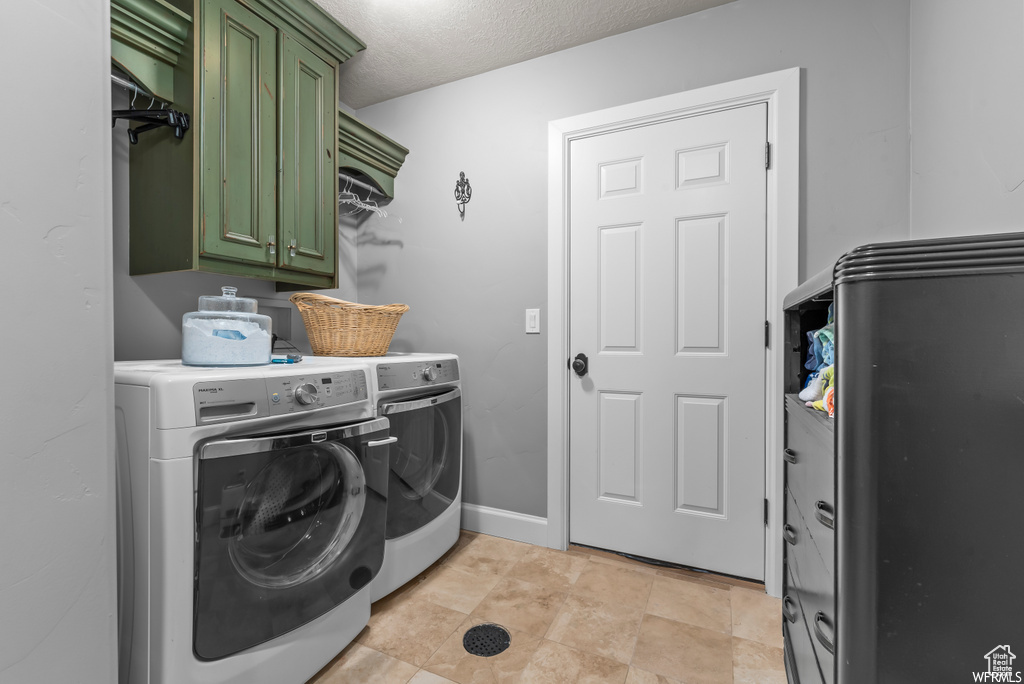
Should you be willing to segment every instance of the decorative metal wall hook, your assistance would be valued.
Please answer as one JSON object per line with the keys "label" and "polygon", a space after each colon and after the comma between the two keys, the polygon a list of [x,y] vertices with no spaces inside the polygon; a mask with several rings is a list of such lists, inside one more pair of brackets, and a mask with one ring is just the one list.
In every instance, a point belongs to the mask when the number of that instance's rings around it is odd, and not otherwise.
{"label": "decorative metal wall hook", "polygon": [[455,197],[460,215],[460,219],[464,221],[465,215],[465,205],[471,200],[472,190],[470,183],[464,172],[460,172],[460,177],[455,186]]}

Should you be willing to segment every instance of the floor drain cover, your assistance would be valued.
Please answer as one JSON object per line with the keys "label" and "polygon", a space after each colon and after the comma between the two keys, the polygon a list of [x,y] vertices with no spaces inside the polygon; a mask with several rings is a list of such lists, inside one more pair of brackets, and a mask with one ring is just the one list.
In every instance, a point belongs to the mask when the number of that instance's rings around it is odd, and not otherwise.
{"label": "floor drain cover", "polygon": [[482,624],[471,628],[464,634],[463,641],[464,648],[468,653],[479,656],[488,657],[499,654],[506,650],[510,645],[511,640],[508,631],[496,624]]}

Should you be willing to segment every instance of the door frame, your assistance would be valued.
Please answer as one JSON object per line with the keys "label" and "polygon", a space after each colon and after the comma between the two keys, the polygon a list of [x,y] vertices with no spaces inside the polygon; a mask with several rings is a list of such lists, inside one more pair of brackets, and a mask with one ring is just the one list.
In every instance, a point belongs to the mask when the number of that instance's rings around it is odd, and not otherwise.
{"label": "door frame", "polygon": [[765,587],[770,596],[782,596],[783,474],[781,456],[783,445],[783,297],[798,284],[798,248],[800,217],[800,121],[801,69],[797,67],[552,121],[548,129],[548,258],[547,443],[548,461],[547,546],[567,550],[569,539],[568,419],[569,378],[565,361],[572,356],[569,346],[569,155],[571,142],[575,140],[756,103],[766,103],[771,154],[767,176],[766,315],[770,330],[765,369],[765,498],[769,501],[768,522],[765,531]]}

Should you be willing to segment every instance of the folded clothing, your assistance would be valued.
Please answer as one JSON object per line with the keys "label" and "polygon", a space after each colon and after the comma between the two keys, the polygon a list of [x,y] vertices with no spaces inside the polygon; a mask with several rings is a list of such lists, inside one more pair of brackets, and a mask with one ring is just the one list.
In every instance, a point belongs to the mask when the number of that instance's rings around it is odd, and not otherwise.
{"label": "folded clothing", "polygon": [[833,305],[830,303],[827,316],[827,324],[819,330],[807,331],[808,350],[804,366],[807,370],[818,371],[825,367],[834,363],[835,341]]}
{"label": "folded clothing", "polygon": [[833,364],[823,369],[820,373],[822,380],[822,396],[818,399],[805,401],[806,406],[828,413],[829,417],[834,417],[835,370]]}
{"label": "folded clothing", "polygon": [[808,376],[807,382],[804,388],[799,393],[799,399],[806,402],[819,400],[823,397],[824,383],[824,378],[821,371],[816,371]]}

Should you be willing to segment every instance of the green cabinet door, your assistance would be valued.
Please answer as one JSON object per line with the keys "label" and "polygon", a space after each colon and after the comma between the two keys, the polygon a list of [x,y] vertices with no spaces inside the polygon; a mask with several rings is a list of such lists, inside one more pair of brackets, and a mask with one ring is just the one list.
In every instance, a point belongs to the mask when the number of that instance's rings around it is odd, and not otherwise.
{"label": "green cabinet door", "polygon": [[285,33],[282,38],[281,139],[281,179],[279,231],[281,246],[278,264],[281,268],[312,273],[334,275],[336,268],[337,201],[336,197],[337,167],[336,113],[337,109],[335,68]]}
{"label": "green cabinet door", "polygon": [[278,29],[233,0],[209,0],[204,7],[204,59],[202,87],[202,124],[196,133],[203,136],[200,162],[202,190],[200,254],[229,260],[273,265],[277,214],[275,193],[277,140],[277,57]]}

